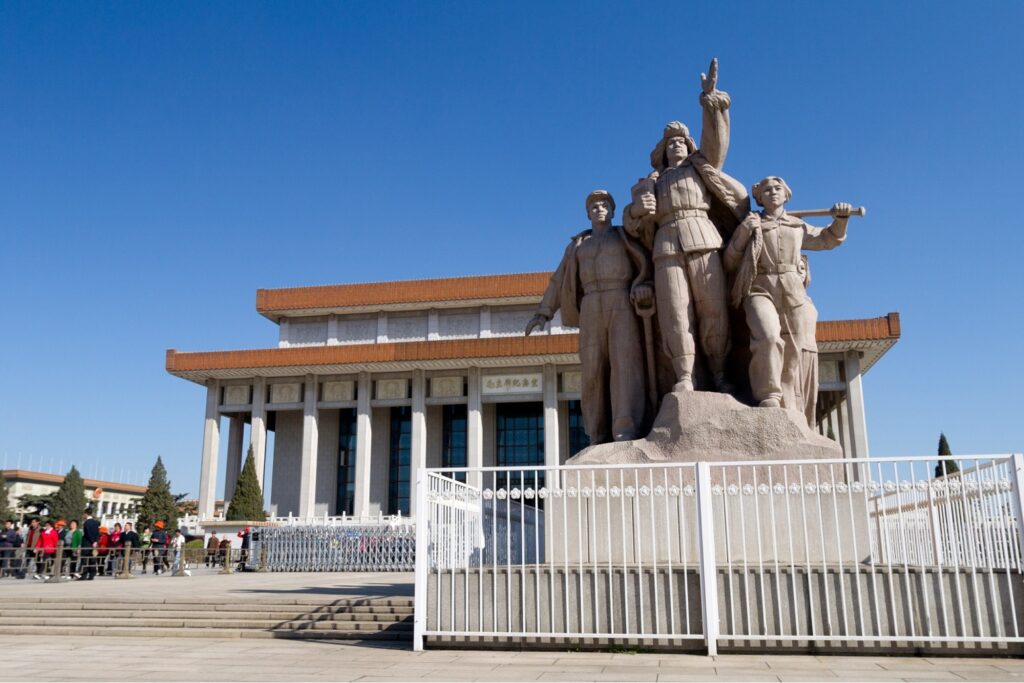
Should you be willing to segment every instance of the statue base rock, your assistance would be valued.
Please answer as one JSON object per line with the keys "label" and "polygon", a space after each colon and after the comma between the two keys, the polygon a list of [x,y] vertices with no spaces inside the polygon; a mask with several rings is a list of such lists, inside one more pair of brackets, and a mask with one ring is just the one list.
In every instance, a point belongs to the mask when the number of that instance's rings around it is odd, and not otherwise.
{"label": "statue base rock", "polygon": [[727,461],[842,458],[843,454],[839,444],[809,428],[802,414],[788,409],[751,407],[726,394],[700,391],[666,393],[659,412],[647,437],[639,440],[600,444],[586,448],[568,461],[569,465],[603,464],[630,464],[711,461]]}

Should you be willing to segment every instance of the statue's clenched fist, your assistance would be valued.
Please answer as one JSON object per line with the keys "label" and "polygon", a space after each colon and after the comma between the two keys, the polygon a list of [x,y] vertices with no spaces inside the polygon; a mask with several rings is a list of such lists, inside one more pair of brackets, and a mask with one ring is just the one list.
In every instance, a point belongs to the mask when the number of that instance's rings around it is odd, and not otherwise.
{"label": "statue's clenched fist", "polygon": [[847,203],[835,203],[830,211],[833,218],[849,218],[852,214],[853,208],[851,204]]}
{"label": "statue's clenched fist", "polygon": [[526,326],[525,333],[527,337],[536,330],[541,329],[549,322],[549,318],[539,313],[533,316]]}
{"label": "statue's clenched fist", "polygon": [[656,196],[652,193],[643,192],[637,199],[630,208],[630,212],[634,218],[642,218],[643,216],[656,214],[657,206]]}
{"label": "statue's clenched fist", "polygon": [[652,285],[647,284],[639,284],[632,288],[631,297],[634,304],[642,308],[649,308],[653,300],[654,293]]}

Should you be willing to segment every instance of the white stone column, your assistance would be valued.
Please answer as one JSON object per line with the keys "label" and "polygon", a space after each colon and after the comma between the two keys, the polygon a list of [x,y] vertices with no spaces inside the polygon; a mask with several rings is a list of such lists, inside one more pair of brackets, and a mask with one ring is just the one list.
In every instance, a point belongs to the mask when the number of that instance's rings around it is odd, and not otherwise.
{"label": "white stone column", "polygon": [[372,420],[371,406],[372,382],[370,373],[364,372],[358,375],[357,398],[357,430],[355,456],[354,516],[368,516],[370,505],[370,492]]}
{"label": "white stone column", "polygon": [[850,438],[850,456],[856,458],[868,458],[869,454],[860,360],[860,351],[847,351],[844,360],[846,384],[847,421]]}
{"label": "white stone column", "polygon": [[416,487],[417,475],[420,469],[426,466],[427,437],[426,432],[426,382],[423,370],[416,370],[413,375],[412,382],[411,439],[410,470],[410,510],[401,512],[409,516],[413,516],[416,509]]}
{"label": "white stone column", "polygon": [[327,345],[337,345],[339,341],[338,338],[338,315],[330,315],[328,318],[328,329],[327,336],[328,334]]}
{"label": "white stone column", "polygon": [[[481,389],[481,373],[479,367],[470,367],[468,374],[467,417],[467,467],[474,468],[479,468],[483,466],[483,411]],[[483,478],[480,472],[470,472],[466,483],[473,487],[481,488]]]}
{"label": "white stone column", "polygon": [[[543,367],[543,386],[544,426],[544,465],[550,467],[560,466],[558,405],[557,394],[557,368],[552,364],[548,364]],[[553,480],[550,475],[547,480]]]}
{"label": "white stone column", "polygon": [[250,434],[250,443],[253,450],[255,467],[261,490],[265,492],[265,470],[267,439],[266,402],[266,379],[262,377],[256,377],[253,386]]}
{"label": "white stone column", "polygon": [[428,324],[427,341],[435,341],[440,339],[439,330],[439,315],[437,309],[431,309],[428,313]]}
{"label": "white stone column", "polygon": [[302,516],[310,517],[315,516],[315,501],[318,443],[317,378],[313,375],[307,375],[304,387],[304,403],[300,479],[299,511]]}
{"label": "white stone column", "polygon": [[218,468],[220,420],[219,410],[220,396],[220,385],[218,380],[211,379],[207,381],[207,398],[204,425],[202,458],[198,506],[198,514],[200,518],[212,518],[214,512],[217,474]]}
{"label": "white stone column", "polygon": [[225,506],[229,502],[235,490],[243,462],[242,455],[244,432],[244,419],[240,416],[234,415],[229,418],[228,444],[224,496]]}

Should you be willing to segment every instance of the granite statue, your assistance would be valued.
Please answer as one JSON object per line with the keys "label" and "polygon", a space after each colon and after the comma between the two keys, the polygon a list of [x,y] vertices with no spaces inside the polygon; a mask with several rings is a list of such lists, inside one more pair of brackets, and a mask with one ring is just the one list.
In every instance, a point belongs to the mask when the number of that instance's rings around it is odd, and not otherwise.
{"label": "granite statue", "polygon": [[730,342],[726,276],[720,254],[724,238],[749,212],[749,202],[744,185],[721,171],[727,154],[730,134],[730,95],[717,89],[718,63],[713,59],[706,75],[702,74],[700,101],[704,116],[699,149],[686,126],[678,121],[669,122],[649,158],[655,171],[634,186],[632,201],[623,214],[625,232],[643,242],[653,259],[656,306],[662,342],[672,368],[675,391],[693,391],[698,343],[715,390],[725,393],[733,390],[725,374]]}
{"label": "granite statue", "polygon": [[592,227],[572,237],[557,269],[553,274],[537,311],[525,328],[527,336],[546,325],[557,311],[561,309],[563,324],[580,328],[579,349],[583,379],[581,394],[584,429],[592,444],[636,439],[644,435],[646,410],[644,343],[637,308],[649,308],[653,302],[650,268],[643,246],[612,222],[616,204],[607,191],[597,190],[587,196],[585,204]]}
{"label": "granite statue", "polygon": [[837,247],[845,240],[848,220],[853,210],[851,204],[837,203],[831,208],[832,222],[827,228],[817,228],[785,212],[785,205],[793,194],[783,178],[770,175],[754,185],[751,193],[762,210],[750,213],[733,234],[724,255],[725,268],[735,274],[731,297],[732,305],[743,309],[750,332],[751,357],[749,375],[753,395],[760,407],[783,407],[803,413],[812,428],[815,420],[814,409],[817,392],[817,368],[815,328],[817,313],[806,292],[808,270],[801,262],[801,250],[828,250]]}

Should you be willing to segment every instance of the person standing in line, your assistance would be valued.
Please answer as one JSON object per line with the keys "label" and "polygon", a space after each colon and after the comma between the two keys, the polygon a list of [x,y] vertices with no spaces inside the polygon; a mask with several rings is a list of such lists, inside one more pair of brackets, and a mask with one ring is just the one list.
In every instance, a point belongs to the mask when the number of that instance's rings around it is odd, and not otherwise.
{"label": "person standing in line", "polygon": [[53,572],[53,566],[57,547],[59,540],[58,534],[54,527],[53,522],[49,520],[45,522],[43,530],[37,537],[36,547],[37,555],[37,573],[33,576],[37,580],[44,580],[49,579]]}
{"label": "person standing in line", "polygon": [[161,520],[157,520],[154,525],[156,528],[151,537],[151,543],[153,558],[154,574],[158,575],[165,571],[166,552],[170,540],[165,528],[165,523]]}
{"label": "person standing in line", "polygon": [[4,520],[4,528],[0,535],[0,576],[7,575],[23,579],[25,575],[21,570],[21,563],[17,556],[22,544],[22,538],[15,526],[13,519]]}
{"label": "person standing in line", "polygon": [[101,526],[99,540],[97,544],[97,562],[98,572],[102,575],[108,575],[108,550],[110,543],[110,537],[109,530],[106,526]]}
{"label": "person standing in line", "polygon": [[86,509],[82,530],[83,534],[81,547],[82,555],[80,570],[83,580],[94,580],[97,569],[97,554],[101,534],[99,522],[92,515],[91,510]]}
{"label": "person standing in line", "polygon": [[71,520],[69,524],[69,528],[65,538],[65,545],[68,550],[68,563],[70,576],[75,579],[80,579],[81,548],[83,537],[83,533],[77,520]]}
{"label": "person standing in line", "polygon": [[146,526],[141,535],[142,561],[142,573],[147,574],[147,566],[149,562],[152,551],[152,531],[150,527]]}
{"label": "person standing in line", "polygon": [[128,569],[130,573],[134,563],[133,557],[137,549],[141,547],[141,541],[131,522],[127,522],[124,527],[124,531],[121,535],[121,544],[128,557]]}
{"label": "person standing in line", "polygon": [[180,529],[175,529],[173,537],[171,540],[171,546],[173,550],[173,563],[172,568],[173,572],[177,572],[187,568],[184,563],[184,554],[185,538]]}
{"label": "person standing in line", "polygon": [[206,545],[206,567],[216,567],[218,560],[218,556],[219,542],[216,534],[211,533]]}
{"label": "person standing in line", "polygon": [[27,574],[32,563],[35,563],[35,574],[39,574],[41,570],[36,550],[39,541],[39,537],[42,532],[38,518],[33,518],[29,520],[29,525],[24,535],[24,570]]}

